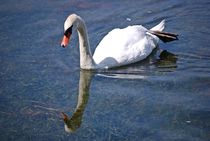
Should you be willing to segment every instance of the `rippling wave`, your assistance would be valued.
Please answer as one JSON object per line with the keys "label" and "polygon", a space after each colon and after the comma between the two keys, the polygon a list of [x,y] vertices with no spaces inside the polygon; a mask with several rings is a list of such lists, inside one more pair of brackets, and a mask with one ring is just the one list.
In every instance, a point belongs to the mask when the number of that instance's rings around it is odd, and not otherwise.
{"label": "rippling wave", "polygon": [[[104,140],[130,140],[134,141],[143,140],[159,140],[163,141],[176,140],[200,140],[205,141],[209,140],[210,114],[210,87],[210,47],[209,43],[210,35],[210,4],[209,0],[198,1],[194,0],[183,1],[179,0],[132,0],[116,1],[110,0],[102,1],[86,0],[88,1],[78,0],[59,1],[51,0],[23,0],[19,1],[1,0],[0,5],[0,61],[1,65],[0,70],[0,124],[0,137],[2,141],[13,140]],[[166,19],[166,31],[179,33],[179,40],[168,44],[160,43],[158,48],[145,60],[125,67],[93,72],[84,72],[80,70],[79,65],[78,37],[74,34],[71,41],[71,45],[65,50],[59,47],[61,38],[63,34],[63,22],[69,13],[76,13],[83,17],[87,24],[92,52],[103,37],[114,28],[122,28],[130,25],[141,24],[148,28],[152,27],[163,19]],[[67,134],[64,130],[64,123],[59,116],[62,112],[69,116],[68,124],[74,133]]]}

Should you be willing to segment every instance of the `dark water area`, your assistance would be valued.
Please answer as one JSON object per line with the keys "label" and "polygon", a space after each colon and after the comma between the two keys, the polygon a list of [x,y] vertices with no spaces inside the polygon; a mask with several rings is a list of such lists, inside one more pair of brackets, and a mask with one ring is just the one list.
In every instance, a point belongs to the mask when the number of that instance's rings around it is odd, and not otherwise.
{"label": "dark water area", "polygon": [[[93,140],[98,141],[182,141],[210,141],[210,46],[209,42],[210,36],[210,2],[206,0],[199,1],[195,0],[177,1],[167,0],[153,0],[97,1],[89,0],[85,1],[75,0],[62,1],[48,0],[23,0],[19,1],[0,0],[0,111],[0,141],[13,141],[33,140],[56,141],[60,140],[87,141]],[[79,67],[79,59],[78,38],[77,33],[73,35],[69,46],[66,50],[60,47],[60,42],[63,35],[63,22],[70,13],[76,13],[85,19],[87,25],[92,53],[102,38],[113,28],[122,28],[129,25],[142,24],[149,29],[166,18],[166,31],[179,33],[179,40],[174,42],[164,44],[160,42],[159,47],[144,61],[128,66],[110,70],[97,72],[81,71]],[[71,133],[67,133],[64,129],[64,123],[61,117],[61,111],[71,117]]]}

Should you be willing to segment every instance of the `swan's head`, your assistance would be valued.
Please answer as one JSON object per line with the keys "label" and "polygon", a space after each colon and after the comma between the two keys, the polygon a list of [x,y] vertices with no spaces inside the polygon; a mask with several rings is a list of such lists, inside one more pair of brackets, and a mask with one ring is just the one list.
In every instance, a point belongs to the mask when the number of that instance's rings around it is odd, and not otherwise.
{"label": "swan's head", "polygon": [[76,29],[78,28],[80,22],[79,21],[80,17],[75,14],[70,14],[72,15],[69,15],[64,23],[64,34],[61,44],[61,46],[65,48],[65,46],[66,48],[68,44],[72,33],[73,28]]}

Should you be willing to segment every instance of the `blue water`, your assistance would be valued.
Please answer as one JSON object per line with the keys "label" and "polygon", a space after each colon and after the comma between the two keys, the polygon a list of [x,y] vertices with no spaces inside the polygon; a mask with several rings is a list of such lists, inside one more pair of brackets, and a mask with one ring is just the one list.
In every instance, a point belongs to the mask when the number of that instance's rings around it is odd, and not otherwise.
{"label": "blue water", "polygon": [[[19,1],[1,0],[0,5],[0,97],[0,135],[1,141],[17,141],[30,140],[35,141],[39,140],[50,141],[66,140],[83,141],[151,141],[206,141],[210,140],[210,47],[209,43],[210,35],[210,2],[206,0],[201,1],[193,0],[175,0],[153,0],[97,1],[89,0],[85,1],[77,0],[60,1],[50,0],[23,0]],[[166,31],[179,33],[179,41],[164,44],[160,43],[158,48],[144,61],[128,66],[103,72],[94,72],[80,71],[79,62],[78,35],[74,34],[68,49],[60,48],[60,41],[63,35],[63,22],[68,15],[74,12],[83,17],[87,24],[92,52],[101,39],[112,29],[118,27],[124,27],[128,25],[141,24],[146,27],[151,28],[163,19],[166,19]],[[64,129],[64,123],[61,117],[61,111],[72,117],[72,133],[67,133]],[[163,50],[167,50],[167,57],[160,57]]]}

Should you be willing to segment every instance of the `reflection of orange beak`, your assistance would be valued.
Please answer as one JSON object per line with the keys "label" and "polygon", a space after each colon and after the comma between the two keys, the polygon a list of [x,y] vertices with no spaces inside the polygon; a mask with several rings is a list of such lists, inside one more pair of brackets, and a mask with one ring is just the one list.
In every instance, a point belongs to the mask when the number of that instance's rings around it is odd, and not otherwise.
{"label": "reflection of orange beak", "polygon": [[68,36],[64,35],[61,43],[61,47],[66,48],[69,42],[70,38],[70,33]]}
{"label": "reflection of orange beak", "polygon": [[63,112],[61,112],[61,117],[64,121],[66,123],[67,122],[69,118],[68,115],[67,115]]}

